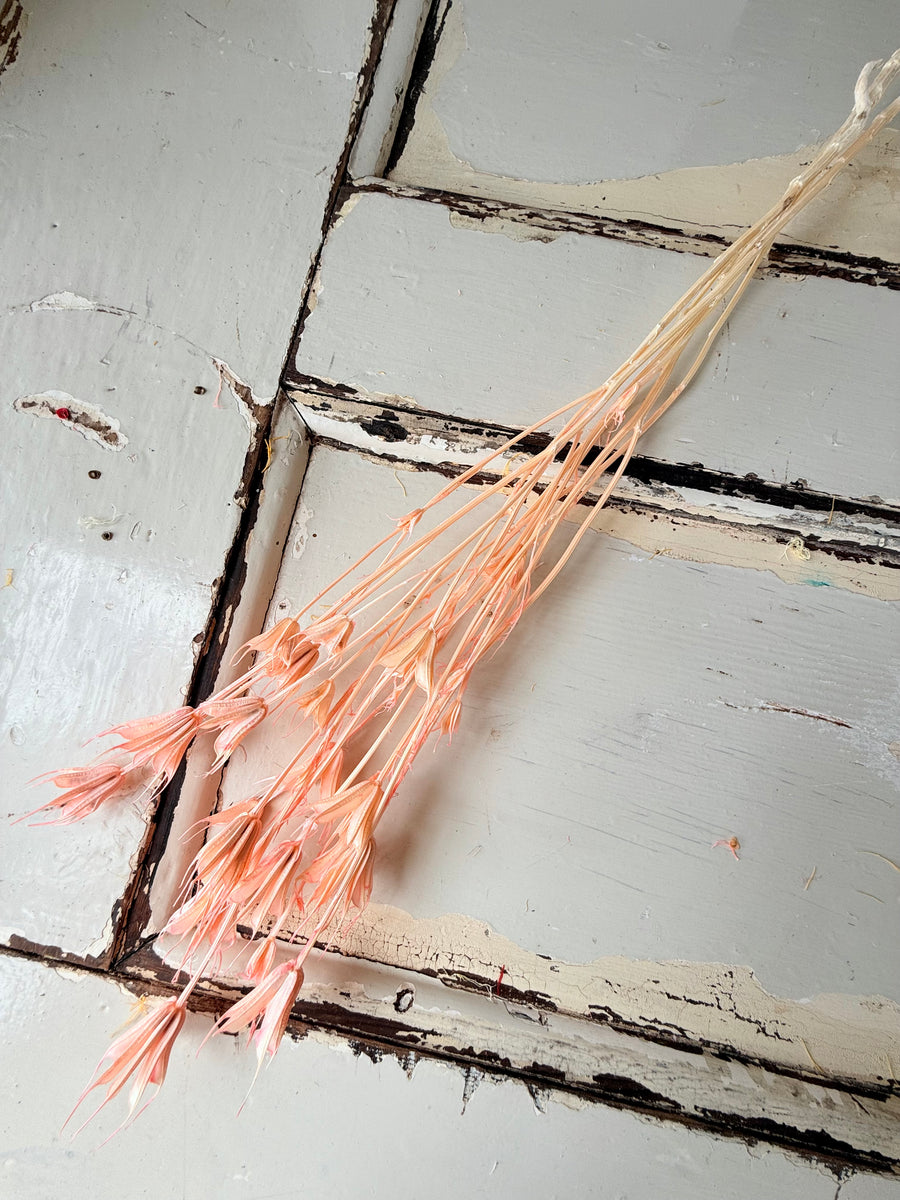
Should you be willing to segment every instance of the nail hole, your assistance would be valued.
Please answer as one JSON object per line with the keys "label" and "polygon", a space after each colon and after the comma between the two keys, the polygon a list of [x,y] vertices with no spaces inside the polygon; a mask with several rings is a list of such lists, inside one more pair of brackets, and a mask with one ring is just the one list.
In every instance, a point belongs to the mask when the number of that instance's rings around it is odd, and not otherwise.
{"label": "nail hole", "polygon": [[405,1013],[409,1010],[413,1003],[415,994],[414,989],[410,987],[406,987],[399,990],[395,998],[394,1007],[397,1012]]}
{"label": "nail hole", "polygon": [[88,472],[89,478],[95,480],[101,478],[101,472],[95,469]]}
{"label": "nail hole", "polygon": [[201,385],[197,385],[194,389],[194,395],[202,395],[206,394],[207,388]]}
{"label": "nail hole", "polygon": [[114,535],[112,531],[106,531],[101,534],[101,538],[106,541],[112,540]]}

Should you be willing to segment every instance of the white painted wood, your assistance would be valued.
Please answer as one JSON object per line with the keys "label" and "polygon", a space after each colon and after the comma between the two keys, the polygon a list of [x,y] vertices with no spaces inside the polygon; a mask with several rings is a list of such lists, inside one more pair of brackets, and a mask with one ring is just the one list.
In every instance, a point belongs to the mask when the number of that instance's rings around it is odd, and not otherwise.
{"label": "white painted wood", "polygon": [[429,8],[428,0],[396,0],[393,9],[359,131],[354,141],[347,168],[354,178],[383,175],[401,112],[419,40]]}
{"label": "white painted wood", "polygon": [[[837,1181],[829,1169],[761,1145],[753,1147],[601,1106],[568,1106],[543,1096],[538,1106],[521,1083],[466,1077],[459,1069],[423,1060],[408,1075],[390,1055],[375,1063],[334,1039],[312,1036],[297,1044],[286,1038],[277,1058],[248,1093],[253,1066],[234,1038],[212,1040],[197,1054],[210,1019],[191,1016],[173,1053],[165,1089],[134,1126],[97,1148],[122,1115],[108,1110],[73,1143],[59,1128],[95,1062],[105,1050],[110,1029],[126,1021],[134,999],[111,983],[18,960],[0,959],[0,1043],[8,1103],[3,1107],[3,1188],[18,1200],[40,1200],[63,1191],[71,1200],[214,1195],[224,1200],[263,1200],[302,1193],[352,1200],[361,1197],[476,1196],[665,1196],[671,1200],[754,1200],[761,1196],[790,1196],[794,1200],[833,1200]],[[889,1200],[900,1192],[897,1182],[861,1174],[843,1182],[852,1200]],[[77,1051],[59,1054],[60,1028],[79,1030]],[[303,1154],[297,1152],[297,1130],[302,1130]]]}
{"label": "white painted wood", "polygon": [[[241,516],[236,497],[249,438],[245,415],[229,391],[215,409],[215,372],[199,353],[175,337],[156,332],[150,337],[140,323],[93,312],[38,312],[8,316],[1,326],[17,357],[6,358],[5,384],[21,394],[30,384],[65,384],[75,397],[93,399],[119,421],[127,444],[115,453],[77,436],[71,422],[16,412],[9,402],[0,407],[7,466],[0,479],[0,510],[4,514],[3,571],[10,585],[1,591],[3,656],[2,743],[5,813],[18,817],[52,798],[54,788],[27,789],[26,782],[46,771],[88,761],[101,748],[80,749],[85,741],[117,722],[179,705],[192,670],[226,552]],[[101,955],[112,936],[111,911],[127,885],[144,828],[139,805],[125,802],[76,826],[38,829],[19,823],[3,831],[0,894],[3,940],[18,935],[77,954]],[[45,361],[44,346],[79,346],[78,358],[64,365]],[[195,397],[194,383],[210,390]]]}
{"label": "white painted wood", "polygon": [[[610,1027],[604,1020],[587,1022],[505,995],[498,997],[493,982],[461,992],[442,969],[440,952],[432,953],[428,965],[435,975],[383,966],[361,958],[355,945],[347,955],[316,953],[307,962],[298,1013],[301,1021],[351,1034],[384,1032],[407,1070],[419,1055],[460,1056],[475,1068],[474,1075],[500,1057],[507,1071],[526,1076],[539,1098],[549,1091],[564,1103],[572,1103],[560,1090],[602,1102],[637,1100],[658,1114],[678,1114],[685,1122],[698,1119],[717,1128],[739,1129],[744,1121],[767,1131],[770,1140],[808,1138],[818,1147],[843,1148],[843,1157],[873,1155],[882,1161],[896,1161],[900,1146],[900,1098],[880,1095],[877,1102],[847,1092],[816,1075],[805,1081],[756,1066],[749,1070],[728,1057],[666,1044]],[[238,987],[252,944],[228,954],[217,982],[229,988]],[[166,979],[182,958],[174,938],[163,937],[154,942],[153,953],[163,959],[154,972]],[[482,961],[485,930],[479,926],[472,941],[475,952],[470,967]],[[402,940],[403,932],[396,926],[382,925],[385,940]],[[282,946],[274,961],[286,964],[294,955],[294,948]]]}
{"label": "white painted wood", "polygon": [[325,204],[347,133],[372,7],[371,0],[313,0],[300,8],[286,0],[268,3],[264,22],[255,9],[207,0],[185,7],[172,1],[129,9],[127,21],[117,0],[101,0],[67,11],[64,22],[53,4],[35,4],[14,65],[4,72],[0,102],[5,237],[2,306],[22,304],[67,288],[100,303],[135,310],[139,317],[175,331],[225,361],[261,395],[272,395],[299,306],[302,282],[320,235]]}
{"label": "white painted wood", "polygon": [[[275,385],[347,132],[372,9],[369,0],[268,5],[263,23],[255,10],[218,4],[127,6],[106,1],[62,10],[51,4],[31,5],[17,53],[0,82],[0,172],[4,217],[0,321],[3,557],[0,598],[4,815],[19,816],[51,796],[24,789],[28,778],[88,758],[80,743],[113,723],[179,705],[240,514],[239,488],[248,449]],[[113,910],[129,880],[144,827],[140,813],[127,802],[77,828],[35,830],[18,824],[2,834],[0,936],[25,938],[78,955],[100,956],[109,949]]]}
{"label": "white painted wood", "polygon": [[[244,557],[244,577],[239,603],[226,612],[215,633],[221,655],[221,665],[217,677],[217,687],[223,687],[237,677],[247,660],[236,660],[243,645],[262,628],[276,582],[308,461],[309,441],[305,427],[292,404],[280,397],[273,419],[271,433],[266,449],[268,464],[264,470],[255,527],[247,542]],[[179,792],[165,851],[154,872],[148,900],[151,917],[141,932],[144,938],[159,932],[180,900],[187,871],[206,834],[201,820],[216,809],[221,772],[209,773],[216,756],[209,739],[199,739],[187,753],[185,778]]]}
{"label": "white painted wood", "polygon": [[[297,371],[438,412],[522,427],[599,384],[616,368],[707,265],[704,259],[567,232],[550,241],[529,240],[538,232],[526,224],[459,225],[443,206],[366,193],[350,202],[329,238],[319,273],[317,306],[307,322],[296,358]],[[889,290],[827,279],[765,278],[753,282],[698,377],[665,418],[640,441],[640,453],[675,462],[699,462],[708,468],[780,482],[803,479],[814,489],[860,498],[900,499],[900,479],[894,398],[900,370],[900,345],[891,335],[897,320],[897,294]]]}
{"label": "white painted wood", "polygon": [[[591,534],[561,579],[471,683],[463,723],[453,742],[417,760],[379,834],[373,911],[343,943],[350,952],[414,970],[437,966],[495,979],[503,965],[512,987],[544,993],[570,1013],[612,1010],[637,1024],[665,1026],[800,1070],[875,1081],[894,1075],[900,978],[896,956],[889,954],[898,901],[896,873],[877,853],[900,862],[895,830],[900,781],[896,735],[896,607],[855,591],[820,559],[797,557],[792,574],[784,543],[714,522],[693,526],[660,512],[606,517],[612,535]],[[269,615],[271,623],[296,609],[440,485],[436,477],[320,447],[314,449]],[[256,730],[225,775],[225,797],[231,803],[288,761],[297,738],[278,726]],[[712,842],[734,836],[741,840],[740,862]]]}
{"label": "white painted wood", "polygon": [[[726,234],[772,204],[816,144],[838,127],[851,107],[854,80],[865,62],[889,56],[900,40],[895,7],[889,0],[870,0],[860,9],[833,0],[780,4],[775,1],[616,0],[600,5],[581,0],[561,11],[535,0],[454,0],[442,6],[441,36],[406,148],[391,177],[398,181],[572,211],[604,213],[678,227],[700,227]],[[892,197],[896,188],[900,133],[884,132],[832,192],[792,226],[785,239],[900,260],[900,221]]]}

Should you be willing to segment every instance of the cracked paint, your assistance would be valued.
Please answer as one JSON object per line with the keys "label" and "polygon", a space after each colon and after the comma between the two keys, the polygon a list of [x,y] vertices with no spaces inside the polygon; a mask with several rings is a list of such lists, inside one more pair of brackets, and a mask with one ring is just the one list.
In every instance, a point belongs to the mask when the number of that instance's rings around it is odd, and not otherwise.
{"label": "cracked paint", "polygon": [[750,968],[716,963],[638,961],[615,956],[584,963],[567,963],[528,951],[495,931],[482,920],[457,913],[420,920],[393,906],[375,903],[337,940],[341,953],[424,974],[490,996],[502,967],[504,971],[503,1004],[522,996],[525,1003],[558,1014],[646,1030],[716,1048],[732,1047],[738,1055],[799,1071],[816,1073],[849,1080],[894,1082],[900,1046],[897,1030],[900,1006],[883,997],[817,996],[797,1001],[771,995],[761,985]]}

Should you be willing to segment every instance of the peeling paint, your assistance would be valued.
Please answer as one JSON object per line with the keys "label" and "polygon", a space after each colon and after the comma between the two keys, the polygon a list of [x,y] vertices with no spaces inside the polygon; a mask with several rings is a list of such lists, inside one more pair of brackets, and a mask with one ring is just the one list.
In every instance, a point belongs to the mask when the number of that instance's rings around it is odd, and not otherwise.
{"label": "peeling paint", "polygon": [[95,300],[68,290],[64,290],[43,296],[27,304],[9,309],[9,314],[53,312],[95,312],[137,320],[141,325],[177,339],[207,357],[219,376],[219,392],[216,397],[216,403],[223,387],[227,385],[233,396],[251,437],[255,437],[260,426],[268,421],[266,412],[274,402],[275,396],[265,398],[255,394],[251,386],[239,377],[227,363],[183,334],[143,317],[135,310]]}
{"label": "peeling paint", "polygon": [[536,241],[545,243],[554,241],[563,232],[543,229],[538,226],[497,216],[478,217],[451,210],[449,214],[450,223],[456,228],[468,229],[480,232],[497,233],[519,242]]}
{"label": "peeling paint", "polygon": [[219,375],[220,386],[227,384],[235,400],[246,425],[251,438],[255,437],[260,426],[266,419],[266,411],[274,402],[275,397],[263,398],[256,396],[249,385],[237,377],[228,364],[214,356],[211,361]]}
{"label": "peeling paint", "polygon": [[[594,517],[593,527],[655,555],[666,554],[679,559],[771,571],[785,582],[834,586],[888,601],[900,600],[900,572],[881,563],[900,552],[896,526],[827,512],[805,512],[732,496],[720,497],[694,489],[644,483],[639,479],[623,478],[617,489],[617,500]],[[302,403],[306,396],[294,393],[308,426],[316,435],[398,463],[408,469],[423,467],[469,466],[476,463],[509,432],[466,427],[464,422],[454,421],[451,437],[439,437],[431,430],[450,419],[409,413],[391,414],[402,419],[402,455],[398,455],[396,434],[386,441],[381,430],[361,416],[353,400],[318,400],[315,409]],[[798,528],[808,543],[801,560],[789,552]],[[652,524],[646,521],[647,510],[664,510],[665,518]],[[390,404],[388,398],[366,394],[371,403]],[[583,520],[582,508],[567,519]],[[628,501],[633,501],[640,507],[629,510]]]}
{"label": "peeling paint", "polygon": [[[293,1038],[319,1038],[376,1062],[391,1052],[409,1077],[420,1057],[438,1056],[460,1075],[463,1093],[475,1083],[511,1073],[523,1081],[537,1106],[548,1096],[576,1110],[597,1101],[694,1122],[725,1132],[794,1146],[800,1150],[885,1166],[900,1154],[896,1129],[900,1100],[868,1085],[860,1095],[877,1103],[863,1105],[854,1092],[843,1091],[830,1080],[813,1078],[808,1057],[803,1078],[736,1061],[733,1050],[709,1053],[662,1036],[652,1039],[614,1028],[608,1019],[580,1019],[554,1012],[540,1026],[519,1020],[508,1002],[478,989],[447,991],[439,971],[419,972],[416,1005],[400,1015],[390,999],[398,981],[410,978],[393,967],[332,953],[312,956],[289,1030]],[[128,961],[127,973],[151,986],[167,985],[182,956],[176,940],[164,934],[149,951],[139,952]],[[254,944],[243,943],[218,982],[206,981],[195,995],[193,1008],[212,1012],[244,986],[238,975]],[[287,945],[278,948],[276,961],[285,961],[295,952]],[[484,924],[478,921],[475,930],[484,940]],[[336,1032],[346,1041],[333,1041]]]}
{"label": "peeling paint", "polygon": [[301,501],[298,505],[292,527],[293,537],[290,550],[291,556],[295,560],[301,558],[306,548],[308,537],[308,524],[315,514]]}
{"label": "peeling paint", "polygon": [[900,1052],[900,1006],[883,997],[821,995],[798,1001],[777,997],[765,991],[750,968],[716,963],[652,962],[610,957],[579,965],[550,959],[512,943],[478,918],[456,914],[420,920],[394,907],[373,902],[356,922],[336,940],[341,953],[432,976],[454,987],[464,987],[491,997],[502,966],[511,1001],[517,997],[549,1012],[599,1021],[718,1049],[731,1047],[741,1056],[808,1073],[811,1055],[826,1076],[848,1080],[895,1082],[894,1065]]}
{"label": "peeling paint", "polygon": [[0,76],[15,63],[18,54],[19,44],[27,26],[28,18],[18,0],[5,0],[0,11]]}
{"label": "peeling paint", "polygon": [[[785,543],[773,537],[771,531],[717,521],[686,519],[673,514],[652,523],[643,514],[606,506],[593,518],[592,527],[648,553],[652,558],[663,555],[689,562],[708,563],[770,572],[788,584],[808,584],[811,568],[829,585],[885,601],[900,601],[900,571],[867,562],[842,559],[823,549],[807,548],[809,560],[795,561],[785,553]],[[566,517],[571,522],[583,521],[583,512],[573,512]]]}
{"label": "peeling paint", "polygon": [[[51,312],[93,311],[126,317],[137,316],[134,311],[117,306],[95,301],[68,290],[64,290],[44,296],[25,306],[25,311],[34,312]],[[11,311],[23,311],[20,309]]]}
{"label": "peeling paint", "polygon": [[[391,181],[549,209],[647,221],[677,229],[701,230],[730,238],[753,221],[779,199],[787,185],[809,159],[815,146],[803,146],[790,153],[719,164],[703,164],[660,171],[635,177],[558,183],[499,174],[456,154],[435,106],[445,80],[449,82],[467,46],[461,4],[450,4],[445,11],[438,49],[415,111],[415,118],[399,160],[388,173]],[[791,225],[779,241],[897,260],[900,241],[900,207],[896,203],[900,157],[900,130],[888,129],[881,132],[832,185],[828,196],[814,201]]]}
{"label": "peeling paint", "polygon": [[[456,157],[433,110],[421,108],[412,148],[390,175],[392,181],[551,210],[607,216],[619,220],[635,220],[672,228],[673,232],[688,230],[731,238],[771,206],[814,153],[816,147],[805,147],[792,154],[765,157],[732,164],[689,167],[640,178],[567,184],[539,182],[489,174]],[[860,154],[844,175],[834,180],[829,197],[812,202],[777,241],[828,250],[836,247],[848,253],[895,260],[900,239],[900,208],[884,200],[897,189],[895,163],[900,155],[900,132],[884,129]],[[487,232],[507,233],[502,224],[482,225]],[[827,220],[821,213],[827,203]]]}
{"label": "peeling paint", "polygon": [[128,443],[128,439],[121,431],[119,421],[88,402],[77,399],[69,393],[61,390],[49,389],[44,392],[20,396],[13,403],[14,410],[31,416],[53,420],[106,450],[121,451]]}

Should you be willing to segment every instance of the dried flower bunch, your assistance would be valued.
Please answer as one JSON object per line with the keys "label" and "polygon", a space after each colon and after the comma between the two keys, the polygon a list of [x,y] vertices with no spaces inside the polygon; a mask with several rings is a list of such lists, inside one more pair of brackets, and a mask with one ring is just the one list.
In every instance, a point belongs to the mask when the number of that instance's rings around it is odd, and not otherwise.
{"label": "dried flower bunch", "polygon": [[[182,902],[165,929],[182,940],[189,980],[181,993],[153,1009],[115,1041],[87,1090],[106,1088],[101,1107],[129,1084],[132,1114],[149,1084],[160,1084],[190,996],[210,963],[248,927],[258,941],[245,973],[253,988],[220,1017],[216,1029],[233,1033],[248,1025],[260,1060],[275,1053],[303,980],[303,964],[315,943],[365,905],[370,895],[377,825],[418,752],[432,736],[452,735],[458,724],[471,671],[506,637],[561,570],[624,472],[641,434],[657,421],[695,376],[720,330],[785,224],[828,184],[854,154],[900,111],[900,99],[875,112],[886,86],[900,70],[900,50],[885,64],[868,64],[857,81],[853,112],[771,210],[723,252],[601,387],[544,418],[452,480],[428,504],[400,519],[396,528],[297,615],[283,620],[244,647],[254,657],[245,674],[198,706],[130,722],[107,731],[119,740],[91,765],[51,775],[61,793],[44,806],[61,822],[79,820],[115,797],[140,789],[155,795],[170,780],[195,737],[213,735],[217,772],[256,725],[281,718],[302,720],[306,739],[286,767],[253,795],[207,818],[206,840],[194,861]],[[275,966],[276,943],[288,918],[299,913],[296,957]],[[530,433],[562,419],[560,431],[537,453],[522,454],[522,442]],[[584,500],[584,518],[559,546],[565,519]],[[441,520],[431,511],[451,498],[463,503]],[[495,481],[465,492],[463,486],[493,469]],[[352,585],[346,582],[380,553],[382,561]],[[500,474],[498,460],[519,449]],[[309,620],[311,610],[325,602],[323,615]]]}

